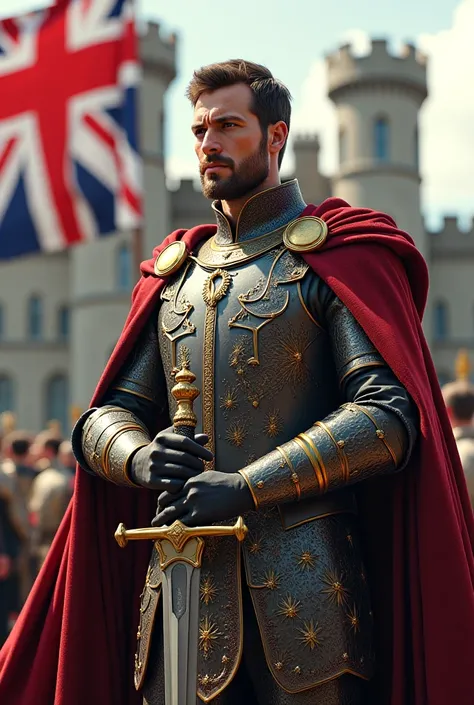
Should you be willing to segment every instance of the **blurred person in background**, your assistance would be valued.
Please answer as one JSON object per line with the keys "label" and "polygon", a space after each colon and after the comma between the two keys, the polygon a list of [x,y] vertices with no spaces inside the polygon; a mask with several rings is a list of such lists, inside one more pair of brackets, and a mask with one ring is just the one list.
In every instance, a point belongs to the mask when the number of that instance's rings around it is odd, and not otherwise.
{"label": "blurred person in background", "polygon": [[33,550],[36,561],[36,569],[40,569],[42,565],[66,510],[73,491],[73,482],[74,474],[71,468],[70,449],[70,444],[59,439],[56,432],[50,430],[41,432],[36,438],[32,448],[36,467],[42,468],[33,483],[29,506],[30,518],[33,528]]}
{"label": "blurred person in background", "polygon": [[30,449],[32,441],[31,435],[24,431],[12,431],[3,439],[3,470],[12,480],[14,493],[25,530],[26,536],[22,541],[19,552],[11,578],[12,588],[12,593],[11,597],[12,603],[10,608],[13,613],[18,613],[27,597],[32,584],[33,574],[31,559],[31,527],[28,520],[28,506],[33,482],[37,474],[30,461]]}
{"label": "blurred person in background", "polygon": [[14,579],[17,559],[21,551],[22,544],[27,541],[28,533],[28,527],[26,515],[21,506],[13,477],[2,468],[3,463],[0,467],[0,646],[4,642],[8,634],[10,613],[12,606],[12,591],[17,583]]}
{"label": "blurred person in background", "polygon": [[462,464],[473,509],[474,509],[474,426],[473,422],[474,416],[474,386],[469,381],[470,365],[467,352],[461,351],[458,357],[456,366],[457,376],[456,380],[443,386],[442,390]]}

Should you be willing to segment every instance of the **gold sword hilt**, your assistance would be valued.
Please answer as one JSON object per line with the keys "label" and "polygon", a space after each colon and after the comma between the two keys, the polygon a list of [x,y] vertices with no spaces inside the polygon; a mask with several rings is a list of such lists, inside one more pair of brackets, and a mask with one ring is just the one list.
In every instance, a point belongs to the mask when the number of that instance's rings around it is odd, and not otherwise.
{"label": "gold sword hilt", "polygon": [[242,517],[238,517],[236,523],[232,526],[219,526],[187,527],[181,521],[177,520],[170,526],[144,528],[127,530],[123,523],[119,524],[114,537],[121,548],[125,547],[130,540],[168,540],[173,546],[178,553],[182,553],[183,548],[189,539],[194,538],[201,538],[205,536],[234,536],[241,542],[245,539],[248,529],[244,522]]}

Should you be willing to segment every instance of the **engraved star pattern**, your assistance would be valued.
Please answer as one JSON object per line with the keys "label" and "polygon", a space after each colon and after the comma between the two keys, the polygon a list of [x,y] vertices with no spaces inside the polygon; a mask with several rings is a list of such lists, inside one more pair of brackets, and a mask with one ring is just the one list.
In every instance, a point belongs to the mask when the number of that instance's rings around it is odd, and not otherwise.
{"label": "engraved star pattern", "polygon": [[203,651],[206,657],[212,650],[215,642],[221,634],[218,629],[217,625],[211,621],[209,617],[205,616],[200,625],[199,630],[199,648]]}
{"label": "engraved star pattern", "polygon": [[303,628],[298,628],[298,631],[303,635],[299,639],[306,646],[312,651],[317,645],[318,647],[321,643],[320,633],[321,631],[321,627],[311,619],[311,620],[304,622]]}
{"label": "engraved star pattern", "polygon": [[354,632],[355,634],[359,632],[360,628],[360,621],[356,606],[357,605],[354,605],[352,610],[351,610],[347,613],[347,617],[351,626],[351,628]]}
{"label": "engraved star pattern", "polygon": [[228,389],[225,394],[220,401],[220,407],[227,411],[234,409],[238,406],[237,399],[237,392],[233,389]]}
{"label": "engraved star pattern", "polygon": [[335,571],[328,571],[323,578],[323,582],[327,585],[327,588],[323,589],[322,592],[327,595],[330,601],[334,604],[341,606],[347,603],[349,592],[344,586],[342,580],[344,578]]}
{"label": "engraved star pattern", "polygon": [[237,422],[233,422],[235,423],[230,424],[228,429],[226,433],[226,440],[233,445],[237,447],[241,447],[242,446],[247,435],[247,431],[243,425]]}
{"label": "engraved star pattern", "polygon": [[264,428],[264,432],[268,437],[273,438],[279,435],[282,429],[282,420],[280,415],[278,411],[274,410],[266,414]]}
{"label": "engraved star pattern", "polygon": [[304,570],[308,570],[314,568],[315,564],[316,558],[310,551],[304,551],[301,555],[297,556],[298,566]]}
{"label": "engraved star pattern", "polygon": [[273,570],[270,570],[265,573],[264,578],[263,585],[269,589],[273,590],[278,588],[280,581],[280,575]]}
{"label": "engraved star pattern", "polygon": [[207,605],[215,599],[217,592],[217,590],[214,583],[208,575],[202,582],[200,588],[200,594],[201,600]]}
{"label": "engraved star pattern", "polygon": [[287,595],[287,597],[279,603],[279,608],[278,614],[291,619],[297,616],[301,606],[301,602],[295,599],[291,595]]}

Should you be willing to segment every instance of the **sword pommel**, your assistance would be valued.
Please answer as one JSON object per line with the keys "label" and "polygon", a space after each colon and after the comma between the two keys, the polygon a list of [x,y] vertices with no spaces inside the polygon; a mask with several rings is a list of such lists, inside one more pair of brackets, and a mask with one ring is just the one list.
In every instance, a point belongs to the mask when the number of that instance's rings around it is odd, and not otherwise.
{"label": "sword pommel", "polygon": [[193,410],[193,403],[200,393],[198,388],[192,384],[196,378],[189,368],[189,362],[184,358],[182,368],[176,373],[175,378],[176,383],[171,390],[171,392],[177,403],[178,407],[173,419],[173,425],[176,433],[194,438],[194,432],[197,422],[197,417]]}

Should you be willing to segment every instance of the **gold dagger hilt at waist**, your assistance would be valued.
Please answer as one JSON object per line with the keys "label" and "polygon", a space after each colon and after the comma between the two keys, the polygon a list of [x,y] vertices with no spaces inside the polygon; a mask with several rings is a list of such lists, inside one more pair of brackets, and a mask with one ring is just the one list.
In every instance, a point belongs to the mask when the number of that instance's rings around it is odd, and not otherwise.
{"label": "gold dagger hilt at waist", "polygon": [[240,541],[244,541],[248,530],[241,517],[239,517],[233,526],[224,526],[188,527],[177,519],[171,526],[144,528],[127,530],[123,523],[120,523],[115,533],[115,538],[120,547],[125,547],[130,540],[166,540],[170,542],[178,553],[182,552],[183,548],[189,539],[194,538],[201,538],[207,536],[234,536]]}

